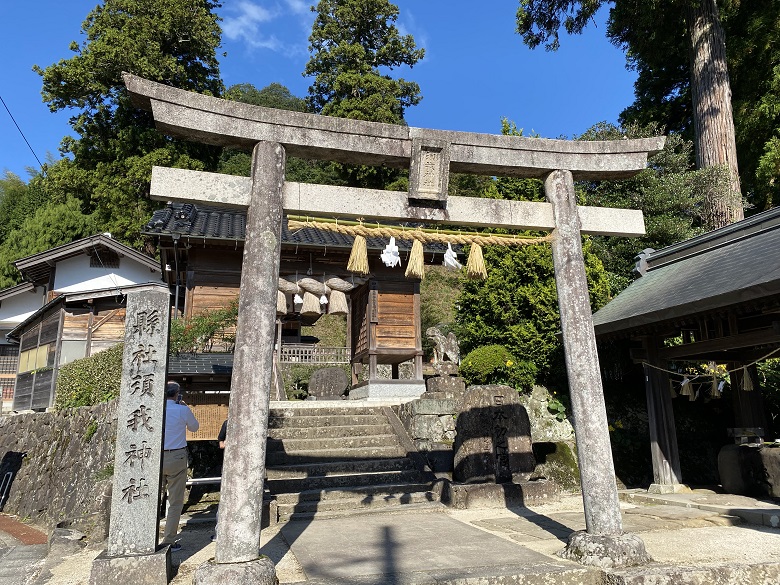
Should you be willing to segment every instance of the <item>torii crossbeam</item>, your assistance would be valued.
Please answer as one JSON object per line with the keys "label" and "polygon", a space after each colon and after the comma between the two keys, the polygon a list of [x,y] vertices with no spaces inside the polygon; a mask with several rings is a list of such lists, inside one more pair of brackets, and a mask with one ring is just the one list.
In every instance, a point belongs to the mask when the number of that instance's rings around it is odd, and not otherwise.
{"label": "torii crossbeam", "polygon": [[[645,233],[641,211],[576,206],[574,179],[596,180],[630,177],[646,167],[647,156],[663,148],[664,138],[610,141],[569,141],[434,130],[342,119],[254,106],[191,93],[126,74],[124,79],[135,105],[151,110],[159,130],[173,136],[216,145],[253,149],[251,178],[155,167],[150,192],[157,199],[205,202],[248,209],[234,365],[229,412],[231,425],[226,448],[215,562],[200,567],[194,581],[201,584],[219,583],[223,576],[243,571],[247,582],[272,583],[274,568],[267,560],[257,560],[268,415],[282,218],[285,213],[422,221],[436,224],[553,230],[552,248],[577,445],[587,532],[575,534],[567,548],[572,557],[596,564],[607,557],[613,565],[642,563],[647,557],[640,538],[623,533],[581,245],[581,233],[634,236]],[[361,164],[409,167],[410,188],[408,193],[289,183],[284,182],[286,155]],[[452,172],[544,179],[547,204],[447,196],[448,174]],[[258,567],[264,562],[265,580],[258,581]]]}

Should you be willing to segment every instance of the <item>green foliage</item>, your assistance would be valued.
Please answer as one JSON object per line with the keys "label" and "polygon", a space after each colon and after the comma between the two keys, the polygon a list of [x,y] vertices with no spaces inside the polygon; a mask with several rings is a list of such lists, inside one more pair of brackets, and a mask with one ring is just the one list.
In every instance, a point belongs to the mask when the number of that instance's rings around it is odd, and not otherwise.
{"label": "green foliage", "polygon": [[391,70],[405,65],[412,67],[424,56],[424,50],[417,49],[412,35],[401,35],[395,25],[398,15],[398,8],[387,0],[321,0],[312,10],[316,15],[309,41],[311,56],[303,75],[315,77],[306,100],[310,110],[324,115],[398,124],[403,122],[405,109],[421,101],[419,85],[383,74],[380,70]]}
{"label": "green foliage", "polygon": [[[489,277],[484,281],[466,281],[460,297],[455,329],[463,350],[468,351],[483,345],[500,344],[506,346],[512,354],[535,365],[538,371],[537,382],[550,388],[563,388],[564,374],[563,352],[558,336],[560,320],[551,251],[548,245],[534,245],[512,248],[486,247],[483,251]],[[591,304],[595,310],[607,302],[609,294],[609,286],[601,261],[591,252],[590,240],[585,240],[583,247]]]}
{"label": "green foliage", "polygon": [[[773,0],[724,0],[717,3],[726,40],[726,53],[734,118],[736,142],[743,192],[756,209],[763,210],[777,204],[780,170],[772,163],[775,140],[780,136],[780,52],[780,4]],[[623,112],[620,120],[646,123],[653,121],[688,138],[692,138],[691,97],[689,74],[689,57],[682,9],[646,10],[651,4],[637,0],[616,2],[611,14],[608,35],[615,43],[626,49],[629,66],[638,73],[634,104]]]}
{"label": "green foliage", "polygon": [[425,268],[425,277],[420,286],[420,300],[421,328],[424,333],[429,327],[440,325],[448,327],[455,321],[455,306],[462,287],[462,272],[448,269],[442,266],[428,265]]}
{"label": "green foliage", "polygon": [[[691,164],[693,144],[678,134],[670,134],[662,151],[650,158],[648,168],[631,179],[620,181],[587,182],[577,184],[583,193],[587,205],[643,210],[647,234],[639,238],[626,238],[599,236],[593,238],[593,250],[603,262],[607,271],[612,295],[616,295],[629,284],[636,254],[646,248],[659,249],[692,237],[704,231],[704,202],[709,191],[726,189],[728,185],[726,174],[722,169],[715,167],[694,171]],[[643,127],[632,125],[625,128],[600,122],[577,139],[584,140],[615,140],[623,137],[638,138],[656,136],[659,132],[655,125]]]}
{"label": "green foliage", "polygon": [[260,90],[248,83],[234,85],[227,89],[222,97],[224,99],[271,108],[302,112],[306,112],[306,104],[304,100],[292,94],[288,88],[281,84],[274,82]]}
{"label": "green foliage", "polygon": [[567,417],[566,413],[567,409],[563,396],[559,397],[551,395],[548,401],[547,407],[549,412],[555,415],[555,418],[559,421],[564,421]]}
{"label": "green foliage", "polygon": [[91,421],[85,430],[84,437],[84,442],[90,442],[93,437],[97,431],[98,425],[97,421]]}
{"label": "green foliage", "polygon": [[301,334],[313,336],[319,339],[318,345],[325,347],[346,347],[346,317],[342,315],[323,314],[314,325],[301,327]]}
{"label": "green foliage", "polygon": [[113,464],[107,466],[98,472],[95,476],[95,481],[98,482],[108,479],[112,478],[114,474],[114,468]]}
{"label": "green foliage", "polygon": [[776,358],[772,358],[760,362],[757,366],[763,399],[766,412],[766,419],[770,426],[767,436],[780,437],[780,359]]}
{"label": "green foliage", "polygon": [[[309,41],[311,55],[303,75],[314,78],[306,99],[309,110],[320,114],[337,117],[403,125],[405,110],[421,101],[420,89],[417,83],[394,78],[385,72],[406,66],[413,67],[424,55],[424,49],[417,49],[412,35],[401,35],[395,25],[398,15],[398,7],[386,0],[321,0],[312,10],[316,15]],[[327,183],[378,189],[397,188],[405,175],[396,169],[328,163],[324,165],[327,175],[338,178]]]}
{"label": "green foliage", "polygon": [[[545,42],[548,49],[558,49],[561,24],[570,35],[580,33],[599,9],[607,4],[611,5],[607,27],[607,38],[626,52],[627,66],[637,72],[634,103],[621,114],[620,123],[657,124],[671,132],[682,133],[685,139],[694,139],[693,96],[691,89],[691,53],[697,50],[692,41],[688,23],[694,4],[706,4],[698,0],[666,0],[662,1],[626,0],[521,0],[517,15],[517,29],[526,44],[533,47]],[[780,123],[780,71],[778,67],[780,7],[774,0],[743,1],[739,0],[712,1],[716,20],[707,24],[717,45],[718,11],[724,28],[728,75],[702,75],[698,95],[711,96],[716,93],[710,85],[724,84],[731,95],[734,114],[735,134],[728,133],[726,121],[719,123],[719,140],[725,145],[736,143],[743,192],[761,208],[771,207],[772,193],[777,191],[770,162],[761,170],[761,159],[771,146],[771,138],[779,135]],[[723,200],[717,190],[708,200],[708,206]],[[743,203],[730,196],[725,200],[733,208],[741,207]],[[722,115],[723,108],[710,106],[709,116]],[[696,144],[699,153],[714,149],[710,144]],[[736,161],[720,161],[724,164],[736,165]]]}
{"label": "green foliage", "polygon": [[238,315],[238,298],[234,298],[226,307],[203,312],[192,317],[188,320],[178,319],[172,321],[170,329],[169,351],[173,353],[182,353],[209,352],[215,344],[225,345],[229,348],[235,344],[235,331]]}
{"label": "green foliage", "polygon": [[146,0],[107,0],[92,10],[81,27],[86,39],[82,44],[70,43],[75,56],[44,68],[34,67],[43,79],[42,95],[52,112],[71,107],[77,111],[69,121],[78,138],[65,137],[60,150],[72,155],[72,160],[65,158],[48,171],[46,181],[52,196],[76,195],[95,214],[102,227],[121,240],[137,244],[139,227],[147,220],[155,206],[149,200],[149,184],[152,165],[201,170],[215,168],[218,149],[187,142],[172,140],[156,131],[150,114],[140,110],[130,103],[121,75],[125,71],[184,89],[214,95],[222,91],[215,49],[220,45],[220,30],[212,10],[219,4],[210,0],[172,0],[165,2]]}
{"label": "green foliage", "polygon": [[[551,250],[548,245],[531,245],[519,247],[485,247],[483,253],[488,275],[486,281],[466,280],[457,303],[458,309],[454,328],[464,353],[482,346],[498,344],[504,346],[515,356],[534,365],[538,373],[536,382],[549,388],[564,389],[565,373],[562,347],[558,336],[560,320]],[[485,186],[482,197],[534,201],[544,201],[543,183],[535,179],[518,179],[498,177]],[[595,311],[609,300],[610,284],[602,263],[594,253],[592,239],[584,238],[583,252],[591,306]],[[521,137],[523,131],[505,118],[502,122],[502,134]]]}
{"label": "green foliage", "polygon": [[[258,91],[252,84],[242,84],[231,86],[224,94],[222,98],[260,106],[302,112],[306,110],[306,104],[304,100],[295,96],[284,86],[278,83],[273,83]],[[306,183],[332,185],[344,184],[343,180],[338,176],[339,165],[326,162],[289,157],[285,169],[287,181]],[[225,149],[220,157],[218,171],[222,173],[240,176],[249,176],[251,172],[251,157],[249,153],[233,149]]]}
{"label": "green foliage", "polygon": [[556,51],[559,47],[559,32],[563,26],[568,34],[580,34],[606,0],[519,0],[520,5],[517,11],[516,20],[517,31],[523,38],[524,43],[533,48],[544,43],[547,50]]}
{"label": "green foliage", "polygon": [[40,207],[22,221],[18,228],[10,231],[0,245],[0,289],[19,283],[22,277],[11,263],[16,260],[87,236],[94,235],[98,230],[94,215],[86,215],[82,212],[80,202],[68,196],[63,203],[50,203]]}
{"label": "green foliage", "polygon": [[322,367],[317,365],[292,365],[288,364],[283,367],[283,377],[285,390],[288,400],[304,400],[308,395],[308,383],[314,371]]}
{"label": "green foliage", "polygon": [[93,405],[108,401],[118,396],[121,382],[122,360],[124,344],[120,343],[108,349],[83,359],[76,360],[61,367],[58,374],[54,410],[60,410]]}
{"label": "green foliage", "polygon": [[727,56],[731,83],[737,145],[743,189],[758,210],[767,209],[780,203],[780,110],[780,4],[774,0],[751,0],[750,2],[732,0],[723,3],[721,12],[724,30],[727,37]]}
{"label": "green foliage", "polygon": [[490,345],[477,348],[470,352],[461,360],[460,373],[466,380],[468,384],[484,385],[489,384],[498,384],[511,386],[521,391],[529,391],[533,385],[536,373],[536,368],[532,362],[519,360],[505,347],[501,345]]}
{"label": "green foliage", "polygon": [[21,227],[24,220],[31,216],[41,207],[47,203],[47,196],[43,189],[40,175],[36,175],[29,183],[24,183],[16,174],[6,171],[0,182],[0,242],[6,241],[9,233]]}

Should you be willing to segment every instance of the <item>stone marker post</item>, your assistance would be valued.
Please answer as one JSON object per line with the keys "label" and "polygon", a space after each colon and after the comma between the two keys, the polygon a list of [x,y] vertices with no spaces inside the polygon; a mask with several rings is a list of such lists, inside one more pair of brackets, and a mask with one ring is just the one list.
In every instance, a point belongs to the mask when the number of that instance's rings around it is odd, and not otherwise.
{"label": "stone marker post", "polygon": [[580,222],[577,211],[573,179],[571,171],[555,170],[545,179],[545,194],[552,206],[556,226],[553,231],[552,252],[558,298],[567,372],[576,433],[576,441],[586,525],[586,532],[575,532],[570,539],[566,553],[568,557],[583,563],[601,566],[618,566],[640,564],[648,560],[643,541],[637,536],[623,533],[596,342],[581,243]]}
{"label": "stone marker post", "polygon": [[282,201],[286,156],[284,148],[278,143],[260,142],[254,148],[252,164],[252,184],[242,264],[238,318],[229,410],[229,421],[222,478],[215,559],[200,566],[197,570],[193,583],[201,585],[221,585],[239,583],[270,585],[276,582],[275,567],[269,559],[258,557],[261,523],[266,446],[275,336],[276,304],[281,245]]}
{"label": "stone marker post", "polygon": [[110,523],[107,549],[93,561],[90,579],[91,585],[122,583],[166,584],[171,574],[169,546],[157,552],[162,455],[170,300],[168,287],[153,285],[146,290],[128,293],[125,326],[125,336],[120,393],[117,410],[118,417]]}

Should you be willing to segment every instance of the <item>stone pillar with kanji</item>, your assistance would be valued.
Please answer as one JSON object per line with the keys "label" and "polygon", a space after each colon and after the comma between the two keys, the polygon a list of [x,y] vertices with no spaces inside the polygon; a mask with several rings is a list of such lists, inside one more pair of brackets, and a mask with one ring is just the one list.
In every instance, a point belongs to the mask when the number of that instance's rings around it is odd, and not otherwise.
{"label": "stone pillar with kanji", "polygon": [[93,562],[90,585],[135,583],[166,584],[171,576],[170,547],[157,548],[159,524],[158,515],[159,510],[170,305],[170,293],[167,287],[152,284],[127,293],[127,303],[121,383],[117,409],[118,417],[110,523],[107,547]]}

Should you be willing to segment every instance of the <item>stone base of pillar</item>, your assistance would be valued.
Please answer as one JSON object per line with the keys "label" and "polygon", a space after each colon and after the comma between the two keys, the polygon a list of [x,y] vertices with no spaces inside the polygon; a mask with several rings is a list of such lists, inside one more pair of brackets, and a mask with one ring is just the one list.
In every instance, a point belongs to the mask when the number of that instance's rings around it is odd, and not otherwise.
{"label": "stone base of pillar", "polygon": [[525,481],[526,482],[496,484],[492,483],[464,484],[447,482],[442,493],[442,502],[455,509],[484,508],[504,508],[556,502],[560,500],[560,490],[555,483],[544,479]]}
{"label": "stone base of pillar", "polygon": [[566,548],[559,553],[561,557],[585,565],[598,567],[604,569],[627,567],[646,564],[652,561],[641,538],[635,534],[629,533],[618,535],[593,535],[583,531],[576,531],[570,536]]}
{"label": "stone base of pillar", "polygon": [[348,399],[353,400],[378,401],[392,401],[405,402],[419,398],[426,390],[426,386],[424,381],[408,380],[386,380],[374,381],[372,380],[353,387],[350,391]]}
{"label": "stone base of pillar", "polygon": [[125,585],[129,583],[140,585],[166,585],[172,577],[172,569],[170,547],[166,546],[153,554],[133,555],[108,556],[105,550],[93,560],[90,576],[90,585]]}
{"label": "stone base of pillar", "polygon": [[658,484],[654,483],[649,486],[648,490],[647,490],[649,494],[660,494],[683,493],[689,492],[691,491],[689,487],[683,484]]}
{"label": "stone base of pillar", "polygon": [[202,564],[197,568],[192,583],[195,585],[279,585],[273,562],[266,556],[255,560],[236,563],[215,563],[212,559]]}

